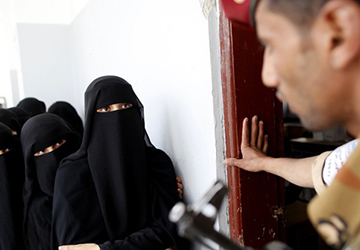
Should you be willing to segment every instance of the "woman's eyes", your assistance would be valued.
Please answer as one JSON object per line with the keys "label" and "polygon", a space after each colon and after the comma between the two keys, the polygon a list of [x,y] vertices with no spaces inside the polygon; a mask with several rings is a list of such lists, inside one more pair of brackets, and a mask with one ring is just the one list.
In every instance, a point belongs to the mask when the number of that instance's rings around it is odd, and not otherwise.
{"label": "woman's eyes", "polygon": [[126,103],[122,105],[122,108],[125,109],[132,107],[132,104],[128,103]]}
{"label": "woman's eyes", "polygon": [[35,153],[34,156],[40,156],[51,152],[63,145],[66,141],[65,139],[62,140],[48,147],[43,150],[41,150]]}
{"label": "woman's eyes", "polygon": [[96,110],[99,113],[103,113],[112,112],[114,111],[127,109],[132,107],[133,105],[130,103],[115,103],[117,104],[112,104],[108,106],[100,108]]}
{"label": "woman's eyes", "polygon": [[10,151],[12,149],[7,148],[6,149],[0,150],[0,155],[4,154]]}
{"label": "woman's eyes", "polygon": [[109,107],[105,107],[103,108],[97,109],[97,112],[110,112],[110,108]]}

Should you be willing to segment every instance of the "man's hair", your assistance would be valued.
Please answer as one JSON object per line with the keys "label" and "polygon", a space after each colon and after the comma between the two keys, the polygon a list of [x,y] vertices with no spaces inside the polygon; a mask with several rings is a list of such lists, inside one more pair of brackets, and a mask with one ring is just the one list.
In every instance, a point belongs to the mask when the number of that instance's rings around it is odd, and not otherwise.
{"label": "man's hair", "polygon": [[278,13],[284,16],[294,23],[300,27],[304,28],[308,28],[313,22],[315,18],[323,6],[327,2],[331,0],[266,0],[266,4],[268,9],[276,13]]}

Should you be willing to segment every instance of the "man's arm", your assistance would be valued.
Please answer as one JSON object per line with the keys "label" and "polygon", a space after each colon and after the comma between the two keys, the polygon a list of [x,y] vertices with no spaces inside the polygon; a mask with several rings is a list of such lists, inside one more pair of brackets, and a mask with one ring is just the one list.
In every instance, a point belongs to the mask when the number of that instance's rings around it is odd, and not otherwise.
{"label": "man's arm", "polygon": [[225,159],[224,163],[225,165],[238,167],[247,171],[256,172],[264,171],[281,177],[294,184],[302,187],[313,188],[314,186],[312,178],[312,164],[318,156],[299,159],[285,158],[276,158],[265,156],[268,148],[268,139],[267,135],[264,135],[264,129],[263,122],[258,120],[257,116],[253,116],[251,124],[251,135],[250,133],[248,117],[243,120],[242,135],[241,150],[243,157],[242,159],[231,158]]}

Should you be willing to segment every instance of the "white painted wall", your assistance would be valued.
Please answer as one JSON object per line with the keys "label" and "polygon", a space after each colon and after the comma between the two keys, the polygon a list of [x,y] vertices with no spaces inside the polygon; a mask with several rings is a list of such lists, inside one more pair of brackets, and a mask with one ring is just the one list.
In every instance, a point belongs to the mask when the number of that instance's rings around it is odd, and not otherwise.
{"label": "white painted wall", "polygon": [[5,107],[13,104],[11,86],[9,62],[9,54],[7,50],[7,39],[5,35],[5,30],[0,18],[0,56],[0,69],[0,101],[4,108]]}
{"label": "white painted wall", "polygon": [[47,107],[56,101],[62,100],[74,103],[75,95],[73,89],[73,79],[71,61],[70,25],[42,24],[17,24],[22,72],[25,97],[34,97],[45,102]]}
{"label": "white painted wall", "polygon": [[0,0],[0,2],[12,1],[14,6],[14,10],[16,14],[17,22],[20,23],[29,23],[52,24],[70,24],[87,3],[90,0],[34,0],[30,1],[26,0]]}

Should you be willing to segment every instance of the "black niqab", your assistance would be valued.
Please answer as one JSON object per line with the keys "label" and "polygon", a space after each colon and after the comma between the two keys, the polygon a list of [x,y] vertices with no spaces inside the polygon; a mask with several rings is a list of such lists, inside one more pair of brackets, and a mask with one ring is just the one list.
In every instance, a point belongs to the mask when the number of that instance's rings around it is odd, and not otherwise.
{"label": "black niqab", "polygon": [[0,200],[1,198],[0,207],[0,227],[1,231],[0,236],[0,249],[23,250],[22,217],[23,219],[23,211],[22,190],[24,178],[24,166],[22,153],[19,139],[13,135],[11,129],[4,124],[0,122],[0,150],[9,150],[9,151],[0,155]]}
{"label": "black niqab", "polygon": [[21,128],[25,123],[30,117],[30,115],[24,110],[20,108],[16,107],[11,107],[13,108],[9,108],[9,110],[15,113],[18,118],[18,120]]}
{"label": "black niqab", "polygon": [[[85,232],[81,232],[85,237],[79,236],[79,232],[68,233],[74,229],[98,219],[99,226],[94,228],[105,228],[108,242],[101,246],[107,246],[111,244],[128,244],[125,249],[157,249],[149,246],[149,237],[142,230],[150,232],[147,228],[155,224],[156,230],[151,229],[151,234],[156,235],[162,249],[166,248],[166,244],[176,244],[168,241],[178,240],[175,227],[167,219],[168,213],[173,205],[179,200],[176,184],[176,179],[172,163],[166,154],[152,145],[145,130],[143,114],[143,106],[133,91],[131,85],[121,78],[113,76],[106,76],[97,79],[90,84],[85,94],[86,118],[83,142],[79,151],[64,160],[60,168],[56,179],[54,209],[54,215],[58,221],[55,226],[56,234],[60,238],[59,244],[69,244],[91,242],[102,243],[86,236],[94,234],[89,227],[85,227]],[[91,218],[85,218],[81,215],[81,211],[66,211],[76,208],[74,204],[84,203],[74,200],[71,194],[79,190],[83,190],[76,181],[64,184],[64,180],[75,175],[65,173],[81,165],[85,175],[86,171],[90,172],[96,194],[91,194],[98,205],[89,203],[88,207],[99,207],[100,216],[91,214]],[[132,103],[132,108],[105,113],[96,112],[96,110],[117,103]],[[128,236],[137,234],[130,239],[139,239],[136,243],[129,243]],[[64,236],[64,234],[72,234],[71,238]],[[72,213],[71,221],[66,217]],[[99,231],[96,235],[100,236]],[[72,190],[69,186],[73,186]]]}
{"label": "black niqab", "polygon": [[[100,81],[90,85],[86,91],[87,106],[88,116],[92,118],[90,123],[91,127],[90,141],[88,141],[87,149],[89,166],[93,177],[102,212],[109,236],[111,240],[125,237],[131,233],[143,228],[146,224],[149,198],[148,179],[148,170],[146,166],[145,144],[144,140],[145,134],[144,126],[140,114],[140,107],[136,97],[128,83],[115,78],[110,78],[105,81]],[[134,105],[131,108],[107,113],[99,113],[95,110],[116,103],[130,103]]]}
{"label": "black niqab", "polygon": [[49,107],[48,112],[51,113],[55,114],[61,117],[62,118],[82,136],[83,136],[83,130],[84,130],[82,121],[76,110],[70,103],[63,101],[58,101],[53,104]]}
{"label": "black niqab", "polygon": [[29,98],[25,98],[18,103],[17,107],[22,109],[26,111],[29,115],[31,117],[45,112],[46,111],[46,107],[45,103],[37,99],[32,97],[27,97]]}
{"label": "black niqab", "polygon": [[[26,249],[46,250],[50,249],[52,214],[52,207],[54,182],[57,169],[61,160],[78,149],[80,145],[80,136],[68,126],[64,120],[55,114],[44,113],[31,118],[25,123],[22,129],[21,140],[23,150],[25,158],[25,170],[24,203],[25,207],[24,216],[24,230]],[[66,139],[65,143],[56,149],[48,153],[38,156],[34,156],[34,154],[63,140]]]}
{"label": "black niqab", "polygon": [[18,138],[20,138],[21,128],[18,118],[15,113],[7,109],[0,108],[0,122],[1,122],[8,126],[9,128],[17,133]]}

